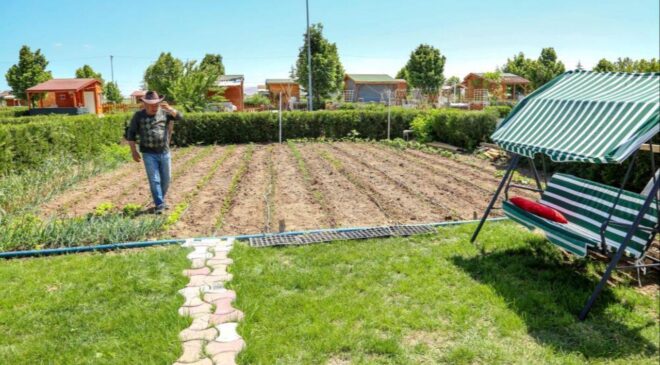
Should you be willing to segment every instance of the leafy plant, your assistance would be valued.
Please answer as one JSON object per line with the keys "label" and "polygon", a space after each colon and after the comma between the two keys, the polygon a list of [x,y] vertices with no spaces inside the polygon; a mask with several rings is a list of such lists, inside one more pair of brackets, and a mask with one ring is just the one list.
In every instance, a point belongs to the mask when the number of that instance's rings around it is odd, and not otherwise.
{"label": "leafy plant", "polygon": [[186,112],[201,111],[207,109],[209,103],[223,101],[223,89],[216,85],[220,72],[218,68],[209,66],[203,67],[197,66],[195,61],[190,61],[185,63],[182,73],[179,78],[173,81],[167,90],[174,103],[183,108]]}
{"label": "leafy plant", "polygon": [[134,217],[136,216],[142,211],[143,207],[142,205],[133,203],[129,203],[124,206],[122,210],[123,214],[129,217]]}
{"label": "leafy plant", "polygon": [[110,202],[101,202],[95,209],[93,215],[99,217],[105,216],[111,213],[114,208],[114,205]]}
{"label": "leafy plant", "polygon": [[[5,76],[8,84],[12,89],[14,95],[19,99],[27,100],[27,95],[26,90],[31,87],[48,80],[52,79],[52,75],[50,71],[46,71],[48,62],[39,48],[33,53],[27,45],[23,45],[19,52],[19,62],[9,68]],[[33,104],[38,100],[43,97],[43,94],[35,94],[30,98]]]}

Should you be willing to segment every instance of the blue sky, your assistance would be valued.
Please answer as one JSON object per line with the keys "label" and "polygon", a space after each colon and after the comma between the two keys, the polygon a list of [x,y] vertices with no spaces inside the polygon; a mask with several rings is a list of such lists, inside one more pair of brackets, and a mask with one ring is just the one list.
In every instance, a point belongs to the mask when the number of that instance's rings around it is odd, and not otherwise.
{"label": "blue sky", "polygon": [[[393,76],[405,63],[411,51],[420,43],[427,43],[439,48],[446,57],[445,76],[463,76],[470,72],[490,71],[521,50],[530,57],[537,58],[542,47],[553,46],[568,68],[575,68],[579,59],[585,68],[590,68],[602,57],[613,59],[620,57],[643,58],[657,57],[660,52],[659,0],[575,0],[533,1],[511,0],[489,1],[391,0],[310,0],[311,23],[323,22],[327,39],[337,43],[343,67],[350,73],[387,73]],[[182,59],[201,59],[205,53],[221,53],[227,72],[245,74],[247,86],[256,86],[268,78],[287,77],[302,44],[305,27],[305,0],[260,1],[256,0],[126,1],[69,1],[4,0],[0,12],[0,91],[8,88],[4,75],[7,69],[17,61],[20,46],[27,43],[32,49],[40,48],[50,62],[49,67],[55,77],[73,77],[76,68],[88,63],[110,80],[110,54],[114,55],[114,75],[123,93],[128,94],[139,87],[144,70],[165,50]]]}

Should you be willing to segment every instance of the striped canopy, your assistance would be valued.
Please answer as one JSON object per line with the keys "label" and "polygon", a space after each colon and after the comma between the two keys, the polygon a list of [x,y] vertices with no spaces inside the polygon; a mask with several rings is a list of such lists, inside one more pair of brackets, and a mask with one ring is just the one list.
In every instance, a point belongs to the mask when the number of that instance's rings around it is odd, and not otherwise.
{"label": "striped canopy", "polygon": [[599,73],[576,70],[562,74],[535,91],[519,103],[491,136],[494,142],[507,151],[530,157],[543,152],[555,162],[621,163],[643,144],[660,131],[660,73]]}

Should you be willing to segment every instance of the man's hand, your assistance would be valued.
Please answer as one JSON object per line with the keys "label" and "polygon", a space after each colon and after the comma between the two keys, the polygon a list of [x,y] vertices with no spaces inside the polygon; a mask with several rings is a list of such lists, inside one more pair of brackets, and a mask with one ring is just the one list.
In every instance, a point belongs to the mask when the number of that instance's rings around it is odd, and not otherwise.
{"label": "man's hand", "polygon": [[141,156],[139,152],[135,150],[133,150],[132,153],[132,157],[135,162],[141,162]]}
{"label": "man's hand", "polygon": [[160,107],[166,111],[166,112],[172,116],[176,116],[177,112],[177,111],[170,106],[167,102],[161,102],[160,105]]}

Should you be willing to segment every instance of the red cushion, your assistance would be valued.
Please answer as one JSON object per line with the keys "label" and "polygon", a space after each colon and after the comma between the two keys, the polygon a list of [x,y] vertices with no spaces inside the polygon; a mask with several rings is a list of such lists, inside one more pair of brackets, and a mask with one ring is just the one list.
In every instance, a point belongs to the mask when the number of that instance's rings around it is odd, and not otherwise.
{"label": "red cushion", "polygon": [[564,215],[560,212],[550,207],[546,206],[542,204],[528,199],[520,197],[514,197],[509,199],[511,203],[524,210],[531,213],[542,217],[555,222],[566,224],[568,222]]}

